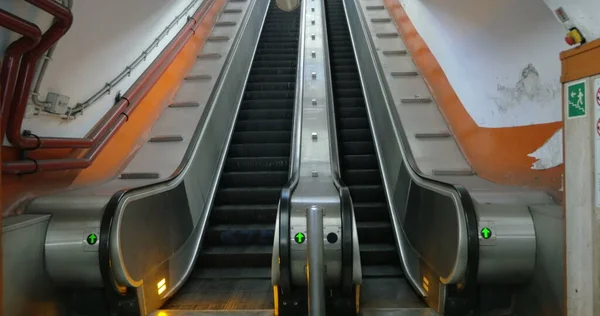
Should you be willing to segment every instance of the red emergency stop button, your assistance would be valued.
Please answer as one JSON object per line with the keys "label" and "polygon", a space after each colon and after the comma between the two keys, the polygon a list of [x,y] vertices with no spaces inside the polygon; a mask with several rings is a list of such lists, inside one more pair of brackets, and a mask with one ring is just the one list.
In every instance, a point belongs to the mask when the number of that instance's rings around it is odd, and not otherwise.
{"label": "red emergency stop button", "polygon": [[572,28],[567,34],[565,38],[565,40],[567,44],[572,46],[573,45],[580,44],[584,42],[584,39],[582,35],[577,28]]}

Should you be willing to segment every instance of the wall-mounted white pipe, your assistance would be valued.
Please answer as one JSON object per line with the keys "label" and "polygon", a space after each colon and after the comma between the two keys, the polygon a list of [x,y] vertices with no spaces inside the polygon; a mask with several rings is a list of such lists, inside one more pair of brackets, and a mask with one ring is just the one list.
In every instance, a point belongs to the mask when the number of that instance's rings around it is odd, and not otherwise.
{"label": "wall-mounted white pipe", "polygon": [[[32,96],[31,100],[35,105],[43,108],[46,104],[50,103],[47,101],[43,101],[39,99],[39,92],[41,84],[50,60],[51,60],[54,52],[58,44],[58,40],[47,52],[43,58],[38,72],[36,81],[34,87],[32,91]],[[72,10],[73,2],[72,0],[62,0],[62,4],[70,10]]]}

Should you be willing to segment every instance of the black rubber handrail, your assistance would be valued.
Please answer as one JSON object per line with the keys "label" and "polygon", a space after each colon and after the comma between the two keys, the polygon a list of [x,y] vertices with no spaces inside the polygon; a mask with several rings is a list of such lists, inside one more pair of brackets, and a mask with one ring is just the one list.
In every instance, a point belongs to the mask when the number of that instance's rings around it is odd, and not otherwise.
{"label": "black rubber handrail", "polygon": [[278,210],[279,222],[279,259],[278,257],[280,275],[279,284],[279,290],[283,293],[292,293],[291,255],[290,234],[290,224],[292,207],[291,202],[292,195],[298,184],[299,179],[301,144],[302,113],[303,93],[303,85],[304,69],[303,65],[304,55],[304,43],[306,15],[302,14],[305,9],[305,5],[303,1],[298,13],[300,14],[299,33],[296,85],[294,111],[294,120],[291,151],[290,156],[290,163],[289,180],[281,191]]}

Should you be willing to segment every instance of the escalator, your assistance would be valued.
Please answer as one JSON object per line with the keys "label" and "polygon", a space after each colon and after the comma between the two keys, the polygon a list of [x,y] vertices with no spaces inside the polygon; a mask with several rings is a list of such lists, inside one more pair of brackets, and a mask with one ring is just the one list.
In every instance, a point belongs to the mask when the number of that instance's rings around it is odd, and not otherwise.
{"label": "escalator", "polygon": [[420,308],[424,305],[412,291],[403,276],[379,168],[373,138],[371,132],[359,74],[344,9],[343,0],[327,0],[326,5],[327,25],[333,92],[342,180],[349,188],[353,201],[359,240],[363,279],[361,290],[360,309],[385,309]]}
{"label": "escalator", "polygon": [[162,307],[169,310],[226,310],[231,311],[270,310],[274,308],[270,273],[271,257],[278,202],[282,188],[288,180],[294,108],[299,29],[299,12],[283,12],[272,2],[269,7],[260,37],[239,111],[200,253],[197,259],[195,270],[183,288]]}

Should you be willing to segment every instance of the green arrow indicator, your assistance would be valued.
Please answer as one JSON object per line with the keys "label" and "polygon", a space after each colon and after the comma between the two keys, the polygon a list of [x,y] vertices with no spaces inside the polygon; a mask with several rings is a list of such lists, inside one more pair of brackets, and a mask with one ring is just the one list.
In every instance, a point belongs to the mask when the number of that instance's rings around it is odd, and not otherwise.
{"label": "green arrow indicator", "polygon": [[492,232],[488,227],[484,227],[481,231],[481,234],[484,239],[489,239],[491,236]]}
{"label": "green arrow indicator", "polygon": [[88,235],[86,239],[86,240],[89,245],[93,245],[97,242],[98,238],[97,235],[92,233],[93,234]]}
{"label": "green arrow indicator", "polygon": [[300,244],[304,242],[306,238],[306,236],[301,232],[300,232],[296,234],[294,238],[297,243]]}

